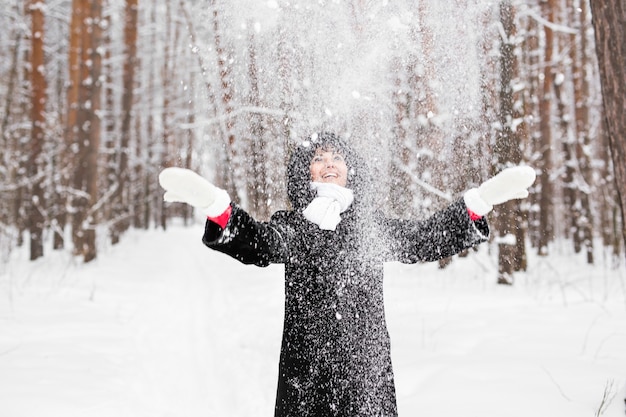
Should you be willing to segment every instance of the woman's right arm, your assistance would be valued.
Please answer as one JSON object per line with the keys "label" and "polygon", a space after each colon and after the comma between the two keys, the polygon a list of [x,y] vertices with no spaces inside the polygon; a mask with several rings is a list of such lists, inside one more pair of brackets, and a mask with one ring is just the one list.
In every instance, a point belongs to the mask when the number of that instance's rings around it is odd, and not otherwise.
{"label": "woman's right arm", "polygon": [[284,263],[288,255],[288,247],[286,238],[289,233],[288,228],[283,220],[286,212],[277,212],[269,222],[259,222],[255,220],[246,212],[235,204],[231,203],[231,213],[221,226],[219,221],[208,219],[205,225],[205,230],[202,241],[208,247],[226,254],[245,264],[254,264],[258,266],[266,266],[272,263]]}
{"label": "woman's right arm", "polygon": [[290,236],[286,212],[279,212],[275,214],[270,222],[257,222],[242,209],[232,202],[227,192],[217,187],[196,173],[188,169],[175,167],[163,169],[159,175],[159,183],[165,189],[164,200],[168,202],[181,202],[191,205],[207,215],[208,219],[206,223],[203,243],[209,247],[227,254],[244,263],[266,266],[270,263],[284,263],[287,258],[287,250],[286,237]]}

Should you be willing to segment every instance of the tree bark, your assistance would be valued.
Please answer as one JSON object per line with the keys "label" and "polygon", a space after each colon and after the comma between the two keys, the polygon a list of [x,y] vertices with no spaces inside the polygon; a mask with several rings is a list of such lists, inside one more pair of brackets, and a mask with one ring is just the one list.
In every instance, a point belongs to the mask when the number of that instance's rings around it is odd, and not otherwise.
{"label": "tree bark", "polygon": [[[494,151],[497,162],[498,172],[510,165],[517,165],[523,160],[520,147],[526,132],[522,114],[523,106],[515,104],[521,100],[522,91],[515,92],[513,86],[518,76],[518,62],[515,52],[516,47],[515,9],[510,1],[502,1],[500,5],[500,17],[506,38],[502,39],[500,51],[500,110],[499,117],[501,126],[497,136]],[[524,214],[521,209],[521,204],[519,200],[513,200],[498,207],[497,225],[499,237],[498,250],[498,272],[497,283],[502,284],[513,284],[514,272],[526,269],[526,263]]]}
{"label": "tree bark", "polygon": [[31,184],[31,198],[29,204],[28,227],[30,234],[30,259],[35,260],[44,255],[43,242],[45,199],[42,184],[43,175],[42,152],[45,139],[47,84],[45,73],[44,40],[44,0],[31,0],[29,10],[31,17],[31,89],[31,117],[32,125],[29,155],[27,166],[29,180]]}
{"label": "tree bark", "polygon": [[578,184],[575,203],[574,244],[578,252],[584,248],[589,265],[594,262],[594,256],[592,212],[590,202],[592,190],[592,167],[590,151],[591,146],[589,112],[590,101],[589,70],[590,65],[587,50],[587,34],[588,30],[587,17],[587,0],[581,0],[579,7],[569,8],[577,11],[572,19],[574,26],[578,28],[578,34],[571,36],[570,50],[572,51],[571,58],[574,65],[574,85],[576,145],[575,149],[576,165],[578,169]]}
{"label": "tree bark", "polygon": [[[269,156],[266,151],[265,128],[263,121],[264,116],[260,114],[252,114],[250,122],[250,146],[248,147],[249,159],[253,163],[245,165],[249,166],[248,173],[252,177],[248,181],[248,196],[253,215],[257,218],[263,220],[267,220],[270,216],[268,204],[270,190],[268,189],[267,172],[266,162]],[[250,80],[250,91],[248,99],[250,105],[257,108],[262,106],[259,86],[257,61],[256,42],[253,29],[253,23],[250,21],[250,28],[248,36],[248,76]]]}
{"label": "tree bark", "polygon": [[117,153],[117,166],[115,182],[115,190],[112,197],[114,224],[110,227],[111,243],[117,244],[122,233],[129,228],[130,221],[128,191],[130,184],[130,176],[129,157],[131,145],[131,125],[133,109],[133,93],[135,81],[135,71],[137,64],[137,35],[138,13],[138,0],[126,0],[124,31],[124,41],[125,47],[123,71],[122,120],[120,131],[121,140]]}
{"label": "tree bark", "polygon": [[221,91],[221,111],[226,119],[223,130],[227,139],[225,152],[229,155],[228,159],[229,163],[228,170],[233,174],[225,176],[226,183],[223,186],[232,198],[236,199],[239,194],[237,189],[238,181],[241,172],[241,162],[239,157],[234,129],[234,120],[232,116],[233,110],[233,91],[231,70],[229,62],[230,54],[224,48],[224,43],[220,26],[222,17],[219,3],[214,0],[210,3],[213,10],[213,26],[215,47],[215,51],[217,55],[217,68],[219,76]]}
{"label": "tree bark", "polygon": [[70,108],[68,119],[69,150],[73,168],[72,186],[73,190],[72,205],[73,209],[72,220],[72,238],[74,246],[74,254],[83,257],[84,262],[89,262],[96,258],[96,219],[98,192],[98,159],[100,139],[100,99],[101,83],[100,79],[101,67],[100,47],[102,42],[101,21],[102,11],[101,0],[80,0],[74,12],[80,17],[75,23],[80,26],[73,29],[72,36],[78,36],[78,42],[73,46],[77,49],[70,51],[70,59],[76,61],[70,65],[70,75],[75,83],[71,88]]}
{"label": "tree bark", "polygon": [[71,120],[69,149],[71,150],[72,168],[71,181],[73,190],[72,203],[72,239],[75,256],[83,256],[84,228],[84,222],[88,203],[85,193],[84,181],[86,176],[85,169],[85,130],[89,128],[86,124],[88,120],[85,104],[88,100],[87,91],[85,87],[85,80],[88,76],[87,69],[85,65],[88,58],[87,52],[90,47],[91,38],[88,34],[86,23],[89,18],[89,9],[88,0],[79,0],[75,12],[80,16],[76,23],[80,28],[80,33],[77,39],[76,60],[76,69],[69,68],[75,84],[71,88],[77,90],[69,92],[76,95],[72,99],[75,105],[75,119]]}
{"label": "tree bark", "polygon": [[87,67],[89,84],[84,86],[87,91],[90,103],[87,113],[89,129],[85,134],[86,141],[85,158],[85,191],[88,196],[88,203],[84,226],[85,230],[85,237],[83,249],[84,262],[89,262],[96,258],[97,251],[96,242],[96,227],[99,210],[97,206],[99,193],[98,183],[99,163],[98,157],[101,138],[101,122],[100,118],[101,100],[101,87],[102,57],[100,53],[102,42],[102,0],[90,0],[90,27],[91,47],[88,51],[88,63]]}
{"label": "tree bark", "polygon": [[[525,34],[524,44],[522,48],[522,52],[523,56],[520,68],[523,73],[523,79],[525,87],[523,101],[525,120],[525,125],[529,133],[529,140],[524,157],[535,165],[533,153],[538,153],[534,148],[534,144],[539,142],[537,134],[537,123],[540,119],[538,106],[539,91],[541,91],[539,74],[541,53],[540,50],[540,26],[535,18],[527,18],[524,28]],[[542,232],[538,226],[539,222],[539,214],[537,209],[528,209],[528,234],[530,243],[532,247],[538,247]],[[531,188],[531,193],[527,200],[527,204],[530,208],[539,206],[540,192],[533,192]]]}
{"label": "tree bark", "polygon": [[[104,13],[103,19],[105,19],[104,24],[107,30],[103,40],[105,51],[103,71],[106,77],[104,95],[104,107],[102,124],[104,123],[102,149],[105,155],[103,160],[104,168],[101,172],[104,177],[103,185],[106,187],[106,193],[110,193],[112,189],[116,186],[116,175],[117,169],[116,150],[118,149],[119,137],[117,133],[117,122],[119,113],[116,110],[117,99],[116,88],[113,76],[114,68],[118,65],[113,63],[112,56],[113,58],[112,50],[114,46],[111,27],[112,21],[110,13]],[[108,201],[104,208],[103,217],[106,222],[113,220],[113,212],[112,201]],[[110,7],[111,0],[105,0],[105,10]]]}
{"label": "tree bark", "polygon": [[0,160],[4,161],[4,153],[9,149],[9,139],[8,128],[14,96],[14,92],[18,83],[18,71],[20,64],[20,58],[19,54],[22,37],[22,33],[19,28],[14,31],[14,44],[11,55],[11,62],[9,74],[9,78],[6,89],[6,99],[4,108],[5,108],[0,127],[0,134],[2,139],[0,153]]}
{"label": "tree bark", "polygon": [[[69,189],[71,187],[77,189],[77,179],[74,174],[78,167],[77,163],[80,145],[77,140],[80,81],[81,37],[83,33],[83,27],[84,13],[82,0],[72,0],[71,8],[72,12],[70,22],[68,54],[68,85],[66,93],[66,107],[64,140],[61,158],[60,182],[61,188]],[[57,230],[54,239],[54,249],[62,249],[65,245],[63,232],[68,222],[71,222],[72,236],[75,240],[74,228],[76,224],[73,215],[68,215],[67,210],[60,210],[55,218]],[[58,203],[60,207],[68,206],[75,207],[77,196],[76,192],[70,193],[60,193]]]}
{"label": "tree bark", "polygon": [[593,0],[591,2],[592,19],[595,33],[596,51],[598,58],[601,85],[605,115],[605,122],[609,140],[615,175],[615,184],[618,194],[622,218],[622,238],[626,246],[626,113],[623,109],[626,109],[626,6],[623,0]]}
{"label": "tree bark", "polygon": [[[552,193],[553,189],[551,175],[553,170],[552,157],[552,142],[551,119],[553,72],[552,65],[554,36],[553,29],[548,25],[544,25],[544,37],[545,41],[543,63],[544,63],[543,82],[539,106],[541,142],[541,170],[539,178],[541,189],[539,204],[540,208],[539,221],[539,228],[540,232],[538,246],[538,253],[543,256],[548,255],[548,245],[553,240],[554,229],[552,212],[553,208]],[[543,16],[548,22],[553,22],[556,5],[556,0],[548,0],[542,4]]]}

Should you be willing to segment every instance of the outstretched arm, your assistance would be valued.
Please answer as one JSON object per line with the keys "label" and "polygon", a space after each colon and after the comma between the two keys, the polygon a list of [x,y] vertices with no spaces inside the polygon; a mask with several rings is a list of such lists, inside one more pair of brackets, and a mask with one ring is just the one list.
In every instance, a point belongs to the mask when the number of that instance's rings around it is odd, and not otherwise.
{"label": "outstretched arm", "polygon": [[288,230],[275,220],[276,216],[269,222],[259,222],[255,220],[241,208],[231,203],[231,209],[226,224],[222,226],[210,218],[206,222],[202,241],[208,247],[226,254],[246,264],[254,264],[258,266],[267,266],[271,263],[284,263],[287,258],[287,246],[285,238],[288,234]]}
{"label": "outstretched arm", "polygon": [[257,222],[241,208],[231,202],[227,192],[215,186],[201,176],[190,170],[182,168],[166,168],[159,174],[159,182],[166,191],[164,195],[164,200],[170,202],[182,202],[192,205],[208,216],[202,241],[206,246],[227,254],[244,263],[266,266],[270,263],[283,263],[286,256],[286,246],[280,230],[281,226],[275,222]]}
{"label": "outstretched arm", "polygon": [[487,240],[489,233],[489,229],[484,216],[492,210],[494,205],[501,204],[512,199],[524,198],[528,196],[528,189],[535,180],[535,171],[526,165],[506,169],[483,183],[477,188],[470,189],[464,195],[463,199],[436,213],[428,220],[418,221],[387,220],[385,226],[386,233],[389,239],[389,244],[391,259],[403,262],[433,261],[453,255]]}
{"label": "outstretched arm", "polygon": [[489,229],[486,221],[483,217],[472,219],[469,211],[461,198],[444,209],[437,212],[427,220],[409,220],[387,219],[383,222],[383,230],[389,252],[385,260],[390,261],[399,261],[405,263],[430,262],[454,255],[487,240],[489,235]]}

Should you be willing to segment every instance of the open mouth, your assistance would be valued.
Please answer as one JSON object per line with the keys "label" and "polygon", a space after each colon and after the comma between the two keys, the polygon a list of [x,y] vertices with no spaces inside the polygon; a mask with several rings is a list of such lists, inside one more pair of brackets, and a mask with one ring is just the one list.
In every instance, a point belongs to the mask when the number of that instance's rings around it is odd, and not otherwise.
{"label": "open mouth", "polygon": [[338,178],[338,175],[335,173],[327,173],[322,176],[323,179],[335,178]]}

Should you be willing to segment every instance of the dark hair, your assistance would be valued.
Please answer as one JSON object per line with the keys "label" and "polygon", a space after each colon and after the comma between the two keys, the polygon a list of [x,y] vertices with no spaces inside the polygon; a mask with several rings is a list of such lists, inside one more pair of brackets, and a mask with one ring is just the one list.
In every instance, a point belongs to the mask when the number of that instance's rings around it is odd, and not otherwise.
{"label": "dark hair", "polygon": [[355,202],[364,198],[367,193],[367,170],[363,161],[343,139],[331,132],[322,132],[313,134],[296,146],[292,153],[287,170],[287,186],[288,196],[294,209],[298,210],[307,206],[315,196],[310,187],[310,164],[315,154],[318,149],[333,149],[343,156],[348,169],[347,187],[353,189],[355,196]]}

